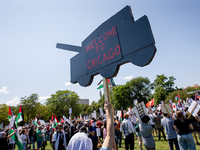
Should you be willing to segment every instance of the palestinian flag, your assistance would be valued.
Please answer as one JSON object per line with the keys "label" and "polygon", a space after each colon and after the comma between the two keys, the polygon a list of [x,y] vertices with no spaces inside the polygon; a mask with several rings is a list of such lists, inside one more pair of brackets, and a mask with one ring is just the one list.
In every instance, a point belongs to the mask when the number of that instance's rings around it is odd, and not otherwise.
{"label": "palestinian flag", "polygon": [[180,97],[178,93],[177,96],[176,95],[175,100],[180,100]]}
{"label": "palestinian flag", "polygon": [[98,86],[97,89],[99,89],[103,88],[103,80],[102,80],[96,85]]}
{"label": "palestinian flag", "polygon": [[38,126],[38,121],[37,117],[35,117],[34,122],[34,124]]}
{"label": "palestinian flag", "polygon": [[18,123],[24,120],[22,107],[20,104],[20,106],[18,115],[16,119],[16,123]]}
{"label": "palestinian flag", "polygon": [[123,109],[121,112],[120,120],[122,123],[123,119]]}
{"label": "palestinian flag", "polygon": [[9,105],[8,117],[9,123],[13,115],[13,113],[10,107]]}
{"label": "palestinian flag", "polygon": [[[99,89],[103,88],[103,78],[97,85],[97,89]],[[108,80],[108,84],[114,86],[116,86],[114,82],[113,78],[109,79],[106,80]]]}
{"label": "palestinian flag", "polygon": [[54,119],[52,123],[52,127],[55,128],[59,122],[54,114]]}
{"label": "palestinian flag", "polygon": [[[17,130],[13,136],[11,137],[15,142],[19,150],[23,150],[23,144],[19,133],[18,128]],[[12,129],[11,129],[9,130],[9,134],[11,134],[15,131]]]}

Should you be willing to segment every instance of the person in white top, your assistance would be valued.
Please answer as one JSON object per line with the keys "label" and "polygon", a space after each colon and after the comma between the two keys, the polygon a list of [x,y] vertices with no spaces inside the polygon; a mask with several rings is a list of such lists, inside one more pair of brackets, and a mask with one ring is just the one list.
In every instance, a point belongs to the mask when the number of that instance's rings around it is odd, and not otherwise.
{"label": "person in white top", "polygon": [[26,130],[22,130],[21,141],[22,139],[23,146],[23,150],[26,150],[26,146],[28,138],[28,135],[26,134]]}
{"label": "person in white top", "polygon": [[11,138],[9,138],[9,150],[15,150],[15,141]]}
{"label": "person in white top", "polygon": [[157,130],[155,128],[155,122],[154,124],[153,119],[155,116],[156,115],[152,114],[149,113],[148,115],[150,119],[149,123],[152,127],[153,128],[152,133],[153,137],[154,135],[154,129],[155,131],[157,136]]}
{"label": "person in white top", "polygon": [[129,150],[129,144],[130,146],[130,150],[133,150],[134,148],[134,134],[132,134],[136,132],[131,121],[129,119],[129,114],[125,113],[127,114],[124,114],[124,119],[121,124],[120,131],[123,132],[124,137],[125,141],[125,149],[128,150]]}

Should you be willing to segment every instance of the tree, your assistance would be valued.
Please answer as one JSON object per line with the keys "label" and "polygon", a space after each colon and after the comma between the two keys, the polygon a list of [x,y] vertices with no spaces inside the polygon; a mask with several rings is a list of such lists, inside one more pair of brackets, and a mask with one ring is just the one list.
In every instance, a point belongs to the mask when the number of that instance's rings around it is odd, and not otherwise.
{"label": "tree", "polygon": [[125,84],[129,87],[130,91],[130,94],[132,101],[135,100],[137,100],[139,103],[143,101],[145,103],[147,103],[147,98],[150,97],[151,93],[151,88],[150,84],[151,85],[150,81],[147,77],[143,78],[145,77],[139,77],[135,78]]}
{"label": "tree", "polygon": [[51,97],[46,100],[46,106],[48,107],[49,113],[50,114],[55,114],[57,118],[59,118],[63,117],[64,114],[66,117],[69,116],[69,108],[72,108],[72,119],[75,116],[79,116],[81,112],[81,108],[79,102],[79,97],[76,93],[72,91],[66,90],[63,91],[59,90],[60,91],[56,91],[56,94],[52,94]]}
{"label": "tree", "polygon": [[173,100],[171,101],[176,103],[179,101],[175,100],[175,98],[177,95],[178,93],[179,95],[182,100],[186,100],[188,96],[189,99],[191,96],[191,94],[187,94],[187,92],[185,91],[180,90],[178,91],[174,91],[167,96],[165,102],[165,103],[169,103],[169,100]]}
{"label": "tree", "polygon": [[2,121],[4,126],[9,124],[8,117],[8,106],[5,104],[0,104],[0,124]]}
{"label": "tree", "polygon": [[163,87],[166,91],[167,96],[169,93],[174,91],[176,89],[174,88],[175,82],[173,82],[177,79],[172,76],[168,76],[170,77],[168,78],[163,74],[161,75],[157,75],[157,76],[152,85],[152,87],[156,88],[156,87],[160,86],[158,87]]}
{"label": "tree", "polygon": [[120,85],[115,87],[113,92],[114,94],[114,98],[116,109],[121,110],[121,107],[123,107],[123,109],[126,109],[133,104],[133,99],[131,98],[131,94],[130,87],[127,85]]}
{"label": "tree", "polygon": [[162,100],[164,103],[167,94],[166,93],[166,89],[165,91],[164,87],[158,86],[155,88],[154,99],[154,104],[155,106],[161,103]]}
{"label": "tree", "polygon": [[24,96],[26,97],[21,97],[20,100],[20,105],[17,106],[17,107],[19,111],[19,106],[22,105],[24,116],[24,122],[28,123],[31,121],[29,120],[35,118],[36,113],[38,108],[37,107],[39,98],[38,94],[33,94],[28,97]]}

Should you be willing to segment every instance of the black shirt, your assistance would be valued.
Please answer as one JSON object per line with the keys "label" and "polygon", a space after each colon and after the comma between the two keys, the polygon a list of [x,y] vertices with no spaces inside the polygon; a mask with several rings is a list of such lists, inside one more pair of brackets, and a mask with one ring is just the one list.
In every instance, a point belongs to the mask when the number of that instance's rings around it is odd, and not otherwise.
{"label": "black shirt", "polygon": [[5,138],[1,138],[0,141],[0,146],[1,148],[0,149],[4,150],[8,150],[8,147],[7,136]]}
{"label": "black shirt", "polygon": [[60,136],[59,139],[59,143],[58,150],[65,150],[64,145],[64,141],[63,143],[64,139],[64,135],[62,131],[60,132],[58,132],[58,136]]}
{"label": "black shirt", "polygon": [[186,119],[182,119],[184,120],[182,121],[179,119],[174,121],[174,125],[176,126],[177,130],[177,134],[181,135],[186,134],[192,133],[191,132],[189,129],[190,121]]}

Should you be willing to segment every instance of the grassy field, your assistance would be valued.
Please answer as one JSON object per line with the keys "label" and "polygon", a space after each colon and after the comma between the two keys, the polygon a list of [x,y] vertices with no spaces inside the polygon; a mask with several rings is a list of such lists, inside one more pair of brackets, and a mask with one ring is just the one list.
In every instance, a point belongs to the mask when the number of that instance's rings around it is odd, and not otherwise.
{"label": "grassy field", "polygon": [[[166,140],[165,142],[163,138],[161,138],[161,141],[158,141],[158,137],[153,138],[155,139],[156,149],[157,150],[169,150],[168,142]],[[140,150],[138,142],[139,144],[139,141],[137,140],[135,140],[134,150]],[[46,147],[46,150],[52,150],[49,140],[48,143]],[[123,139],[122,142],[122,147],[118,149],[121,150],[125,150],[125,144]],[[200,150],[200,145],[196,145],[196,149],[199,150]],[[15,149],[16,150],[18,150],[17,146]],[[35,143],[35,147],[37,144],[38,143]],[[145,150],[144,145],[143,148]],[[174,148],[175,150],[175,147]]]}

